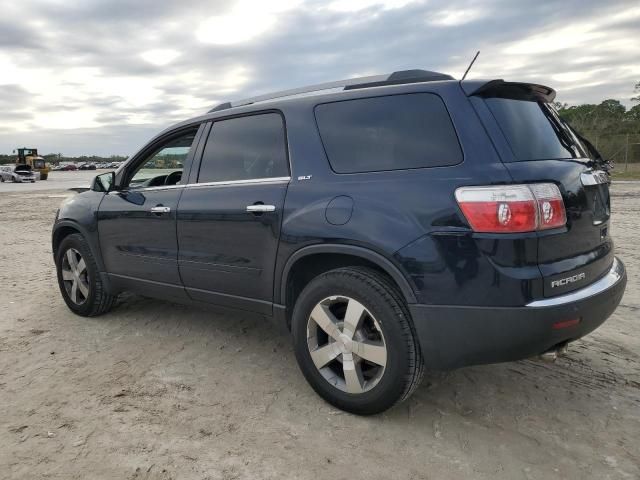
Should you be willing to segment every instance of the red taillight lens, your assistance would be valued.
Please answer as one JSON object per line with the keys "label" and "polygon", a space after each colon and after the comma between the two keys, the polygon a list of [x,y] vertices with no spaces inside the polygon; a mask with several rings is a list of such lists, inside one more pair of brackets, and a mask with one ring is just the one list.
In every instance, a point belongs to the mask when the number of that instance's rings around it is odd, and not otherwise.
{"label": "red taillight lens", "polygon": [[553,184],[543,184],[465,187],[458,188],[455,193],[456,199],[462,211],[473,230],[477,232],[496,233],[512,233],[525,232],[558,227],[566,224],[566,216],[563,201],[558,187]]}

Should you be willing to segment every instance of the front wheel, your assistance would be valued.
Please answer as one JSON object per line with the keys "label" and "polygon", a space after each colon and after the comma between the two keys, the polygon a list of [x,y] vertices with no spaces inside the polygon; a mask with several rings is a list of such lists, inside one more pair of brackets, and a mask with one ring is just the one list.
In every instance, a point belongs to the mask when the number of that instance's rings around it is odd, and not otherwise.
{"label": "front wheel", "polygon": [[294,308],[292,319],[292,331],[296,356],[304,376],[317,393],[331,404],[348,412],[365,415],[380,413],[408,397],[419,384],[423,374],[423,363],[420,350],[415,338],[408,310],[402,297],[390,280],[374,270],[358,267],[349,267],[329,271],[312,280],[301,293]]}
{"label": "front wheel", "polygon": [[66,304],[74,313],[84,316],[96,316],[108,312],[115,304],[116,296],[109,295],[105,290],[98,272],[98,267],[85,238],[79,234],[71,234],[62,240],[56,254],[56,262],[58,282],[61,293]]}

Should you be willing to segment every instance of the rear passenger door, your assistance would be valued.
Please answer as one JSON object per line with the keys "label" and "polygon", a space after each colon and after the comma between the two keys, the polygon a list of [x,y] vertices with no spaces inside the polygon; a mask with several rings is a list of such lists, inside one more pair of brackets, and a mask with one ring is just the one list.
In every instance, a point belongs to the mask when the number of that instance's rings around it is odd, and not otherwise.
{"label": "rear passenger door", "polygon": [[201,161],[184,190],[178,206],[177,230],[179,249],[178,261],[181,278],[190,297],[196,300],[268,314],[272,312],[274,267],[278,246],[284,201],[290,177],[284,119],[275,111],[215,121],[208,136]]}

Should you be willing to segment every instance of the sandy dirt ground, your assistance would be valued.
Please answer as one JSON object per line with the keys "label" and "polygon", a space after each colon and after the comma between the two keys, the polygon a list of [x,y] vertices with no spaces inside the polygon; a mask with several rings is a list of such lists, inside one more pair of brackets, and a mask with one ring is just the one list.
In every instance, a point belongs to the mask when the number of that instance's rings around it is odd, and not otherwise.
{"label": "sandy dirt ground", "polygon": [[551,365],[532,361],[467,368],[447,373],[430,374],[410,400],[381,415],[365,418],[346,414],[325,404],[306,383],[296,365],[288,335],[261,319],[206,311],[133,296],[123,296],[116,309],[103,317],[87,319],[73,315],[65,306],[57,289],[49,239],[53,217],[64,191],[29,190],[0,193],[0,478],[119,479],[260,479],[265,478],[330,479],[640,479],[640,246],[640,182],[613,185],[614,227],[618,253],[628,266],[629,284],[621,305],[609,321],[594,333],[570,346],[568,356]]}

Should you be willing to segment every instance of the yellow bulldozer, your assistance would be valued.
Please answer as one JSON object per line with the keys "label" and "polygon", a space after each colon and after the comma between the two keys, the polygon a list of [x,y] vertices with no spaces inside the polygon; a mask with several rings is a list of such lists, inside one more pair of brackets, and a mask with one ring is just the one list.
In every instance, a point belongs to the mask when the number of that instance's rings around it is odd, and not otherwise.
{"label": "yellow bulldozer", "polygon": [[49,171],[49,166],[43,157],[39,156],[36,148],[18,148],[17,151],[18,156],[16,164],[25,164],[31,166],[33,172],[40,172],[40,180],[47,180]]}

